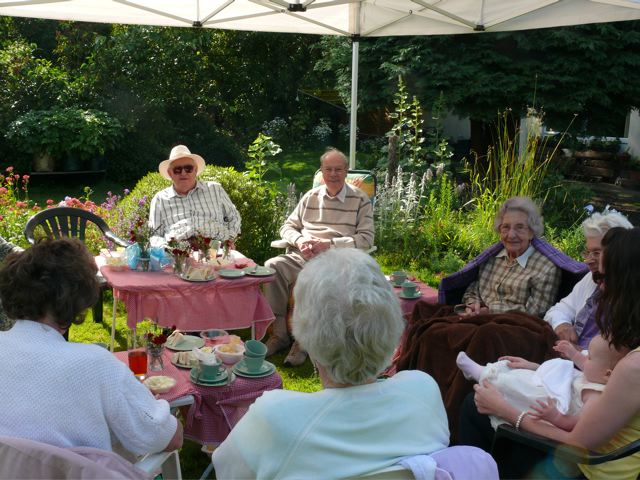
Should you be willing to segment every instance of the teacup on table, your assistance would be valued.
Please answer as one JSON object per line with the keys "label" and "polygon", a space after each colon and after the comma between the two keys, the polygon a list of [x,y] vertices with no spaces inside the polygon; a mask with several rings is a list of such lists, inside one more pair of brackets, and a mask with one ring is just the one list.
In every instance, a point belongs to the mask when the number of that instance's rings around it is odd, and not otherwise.
{"label": "teacup on table", "polygon": [[248,340],[245,344],[244,362],[248,371],[251,372],[259,372],[263,364],[267,350],[266,344],[256,340]]}
{"label": "teacup on table", "polygon": [[261,357],[263,359],[266,357],[267,348],[265,344],[257,340],[249,340],[244,343],[245,353],[245,357],[257,358]]}
{"label": "teacup on table", "polygon": [[391,281],[393,282],[395,286],[402,286],[402,284],[406,281],[407,277],[407,273],[403,271],[394,271],[390,276]]}
{"label": "teacup on table", "polygon": [[213,381],[217,380],[220,374],[221,365],[223,365],[219,361],[213,364],[206,364],[199,360],[198,367],[198,380],[209,381]]}
{"label": "teacup on table", "polygon": [[413,297],[417,295],[419,291],[418,286],[416,283],[409,281],[404,281],[402,284],[402,294],[407,297]]}

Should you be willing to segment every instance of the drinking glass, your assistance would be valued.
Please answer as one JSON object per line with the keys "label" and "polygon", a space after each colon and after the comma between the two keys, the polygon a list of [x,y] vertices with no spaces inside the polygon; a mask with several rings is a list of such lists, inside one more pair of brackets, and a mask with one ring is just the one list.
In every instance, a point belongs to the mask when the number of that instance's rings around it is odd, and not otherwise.
{"label": "drinking glass", "polygon": [[143,340],[143,335],[135,330],[130,330],[127,335],[128,364],[130,369],[137,378],[142,381],[146,378],[147,370],[147,354],[144,347]]}

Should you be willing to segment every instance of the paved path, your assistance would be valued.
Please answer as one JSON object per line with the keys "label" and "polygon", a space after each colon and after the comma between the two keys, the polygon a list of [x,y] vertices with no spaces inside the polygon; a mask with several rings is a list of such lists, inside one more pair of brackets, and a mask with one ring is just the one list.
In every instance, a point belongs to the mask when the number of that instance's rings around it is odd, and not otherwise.
{"label": "paved path", "polygon": [[608,204],[613,208],[628,216],[629,220],[636,226],[640,226],[640,190],[627,189],[611,183],[599,182],[587,182],[569,181],[572,183],[583,185],[591,189],[594,193],[591,203],[600,211]]}

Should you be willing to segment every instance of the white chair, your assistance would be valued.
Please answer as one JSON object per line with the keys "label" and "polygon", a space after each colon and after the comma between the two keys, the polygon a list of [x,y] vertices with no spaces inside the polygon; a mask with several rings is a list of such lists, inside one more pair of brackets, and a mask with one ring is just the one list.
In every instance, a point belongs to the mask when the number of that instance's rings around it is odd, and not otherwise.
{"label": "white chair", "polygon": [[134,465],[113,452],[89,447],[62,448],[28,439],[0,436],[0,479],[40,479],[44,480],[73,478],[74,479],[123,479],[132,480],[151,479],[161,472],[164,480],[173,479],[182,480],[178,450],[146,455]]}

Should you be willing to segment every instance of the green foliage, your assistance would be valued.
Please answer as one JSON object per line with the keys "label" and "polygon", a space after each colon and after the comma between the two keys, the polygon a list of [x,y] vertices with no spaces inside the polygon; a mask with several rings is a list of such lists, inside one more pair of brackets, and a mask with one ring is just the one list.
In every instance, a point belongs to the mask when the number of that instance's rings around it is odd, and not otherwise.
{"label": "green foliage", "polygon": [[104,112],[93,110],[84,110],[76,108],[55,108],[48,110],[32,110],[21,116],[9,125],[6,137],[13,145],[16,150],[33,154],[45,153],[59,159],[67,155],[74,155],[84,160],[100,155],[104,155],[106,151],[113,148],[121,133],[121,127],[119,122]]}
{"label": "green foliage", "polygon": [[528,118],[530,125],[527,134],[524,151],[519,151],[518,142],[520,130],[510,125],[511,119],[510,112],[506,111],[499,116],[497,124],[497,136],[494,146],[488,152],[486,165],[477,160],[470,168],[470,172],[472,180],[474,201],[478,214],[484,221],[489,222],[495,215],[500,205],[509,198],[515,196],[525,196],[533,199],[545,197],[542,187],[554,151],[542,158],[537,155],[541,140],[534,132],[540,123],[539,117],[532,113]]}
{"label": "green foliage", "polygon": [[269,170],[279,170],[275,164],[271,162],[267,162],[266,158],[275,156],[283,151],[280,146],[274,142],[271,137],[260,133],[248,148],[248,156],[252,159],[244,164],[247,171],[247,175],[255,179],[262,180]]}
{"label": "green foliage", "polygon": [[[237,249],[261,264],[277,252],[270,247],[270,242],[277,238],[282,221],[283,198],[275,194],[268,183],[242,174],[231,168],[218,167],[207,165],[204,171],[198,178],[202,181],[215,181],[221,184],[240,213],[242,220],[242,233],[236,242]],[[140,203],[148,202],[157,192],[171,185],[171,182],[161,177],[159,173],[152,172],[147,175],[139,181],[131,193],[123,198],[119,204],[119,209],[111,210],[114,217],[110,223],[118,235],[123,236],[126,232],[128,221],[118,222],[116,216],[127,220],[132,218],[137,214]]]}
{"label": "green foliage", "polygon": [[397,137],[397,156],[399,161],[399,165],[412,171],[421,172],[426,168],[425,157],[425,153],[422,144],[424,143],[422,110],[420,102],[415,95],[410,102],[409,97],[403,78],[399,77],[397,91],[394,96],[394,111],[389,114],[389,118],[395,121],[388,135]]}
{"label": "green foliage", "polygon": [[[629,108],[640,103],[640,82],[628,82],[636,77],[640,62],[640,21],[610,23],[510,32],[486,33],[475,35],[400,36],[363,39],[360,45],[360,67],[359,102],[369,109],[384,107],[393,93],[397,76],[402,74],[422,102],[435,97],[445,88],[448,103],[459,116],[492,122],[496,112],[510,106],[517,114],[525,114],[527,106],[534,105],[534,83],[536,92],[535,105],[545,107],[547,124],[557,129],[565,127],[577,112],[579,119],[574,128],[580,131],[585,125],[588,131],[601,135],[619,135],[624,125],[624,118]],[[331,72],[333,83],[344,98],[348,98],[350,79],[350,41],[339,38],[322,38],[321,58],[315,67],[322,72]]]}

